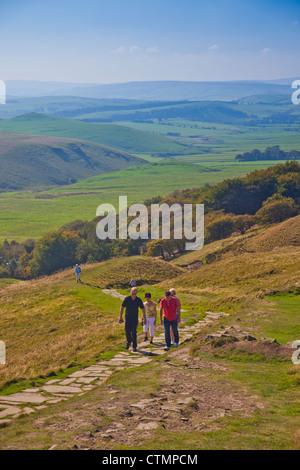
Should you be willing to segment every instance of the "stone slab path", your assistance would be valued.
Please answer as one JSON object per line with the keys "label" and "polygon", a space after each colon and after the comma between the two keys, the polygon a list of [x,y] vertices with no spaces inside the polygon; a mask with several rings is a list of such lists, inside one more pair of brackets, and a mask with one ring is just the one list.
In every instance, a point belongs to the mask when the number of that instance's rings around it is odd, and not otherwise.
{"label": "stone slab path", "polygon": [[[13,419],[21,415],[34,413],[46,407],[77,395],[77,397],[96,387],[100,386],[117,370],[123,370],[127,368],[139,367],[149,363],[156,357],[163,354],[172,354],[172,349],[166,353],[164,349],[165,344],[164,331],[157,331],[153,346],[147,342],[143,342],[138,345],[137,352],[126,351],[117,353],[113,358],[107,361],[102,360],[94,365],[91,365],[73,373],[63,379],[51,379],[39,388],[25,389],[16,393],[4,396],[0,396],[0,423],[10,422]],[[207,312],[206,318],[190,326],[181,325],[179,329],[180,343],[181,344],[188,340],[205,325],[228,314],[221,312]],[[105,290],[104,292],[109,295],[120,298],[124,297],[115,290]]]}

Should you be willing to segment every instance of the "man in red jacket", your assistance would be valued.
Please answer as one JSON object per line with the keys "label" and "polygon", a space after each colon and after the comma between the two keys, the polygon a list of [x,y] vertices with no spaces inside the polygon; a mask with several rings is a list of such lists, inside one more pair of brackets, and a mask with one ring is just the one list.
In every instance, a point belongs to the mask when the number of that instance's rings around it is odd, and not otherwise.
{"label": "man in red jacket", "polygon": [[178,303],[176,299],[172,297],[170,292],[168,290],[165,294],[165,298],[161,300],[160,309],[160,320],[162,325],[162,316],[164,316],[164,320],[165,338],[166,343],[165,350],[169,350],[171,345],[170,328],[171,327],[174,333],[175,345],[177,348],[179,341],[177,312]]}

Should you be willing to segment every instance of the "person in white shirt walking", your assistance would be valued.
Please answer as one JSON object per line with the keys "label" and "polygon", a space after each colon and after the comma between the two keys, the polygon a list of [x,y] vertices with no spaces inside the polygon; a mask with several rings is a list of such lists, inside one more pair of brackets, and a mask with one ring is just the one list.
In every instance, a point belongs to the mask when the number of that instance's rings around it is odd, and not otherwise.
{"label": "person in white shirt walking", "polygon": [[149,329],[150,337],[150,344],[153,344],[157,314],[157,308],[156,303],[151,300],[151,293],[146,293],[145,296],[146,300],[144,304],[146,315],[145,324],[144,322],[143,329],[145,336],[144,341],[148,341],[148,331]]}

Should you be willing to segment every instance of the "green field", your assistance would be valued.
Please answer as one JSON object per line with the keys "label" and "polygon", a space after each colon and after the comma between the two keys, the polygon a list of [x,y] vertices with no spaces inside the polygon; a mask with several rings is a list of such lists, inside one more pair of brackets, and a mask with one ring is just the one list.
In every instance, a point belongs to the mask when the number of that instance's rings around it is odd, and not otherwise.
{"label": "green field", "polygon": [[255,148],[263,150],[268,146],[280,145],[283,150],[300,150],[299,125],[288,126],[284,125],[276,125],[261,127],[235,126],[213,123],[195,122],[176,119],[161,123],[146,123],[120,122],[119,124],[141,130],[155,133],[165,135],[169,133],[181,133],[180,137],[171,137],[177,141],[190,146],[179,155],[174,154],[172,158],[183,160],[190,163],[224,162],[233,161],[238,153],[249,151]]}
{"label": "green field", "polygon": [[91,220],[96,217],[96,210],[99,205],[105,203],[114,204],[117,209],[120,195],[128,196],[128,203],[140,202],[157,195],[165,196],[175,190],[217,183],[227,178],[243,176],[257,169],[267,168],[273,162],[260,162],[238,163],[233,162],[197,165],[175,161],[156,159],[157,163],[149,163],[144,165],[89,178],[72,185],[58,187],[47,191],[35,192],[18,192],[0,193],[0,240],[15,240],[21,242],[28,238],[37,238],[74,220]]}
{"label": "green field", "polygon": [[153,135],[148,132],[135,130],[127,127],[114,124],[108,124],[88,123],[36,113],[29,113],[17,117],[13,119],[0,122],[0,131],[18,133],[42,135],[79,139],[99,143],[106,146],[126,151],[130,153],[151,153],[156,152],[160,153],[181,152],[186,146],[174,142],[166,137]]}

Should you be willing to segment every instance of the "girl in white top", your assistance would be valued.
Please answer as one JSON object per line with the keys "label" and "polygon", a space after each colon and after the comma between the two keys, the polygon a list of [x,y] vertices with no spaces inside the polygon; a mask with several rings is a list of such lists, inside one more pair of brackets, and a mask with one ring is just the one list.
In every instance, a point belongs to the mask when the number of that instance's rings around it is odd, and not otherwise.
{"label": "girl in white top", "polygon": [[155,303],[151,299],[151,294],[146,292],[145,296],[146,300],[144,303],[146,314],[146,322],[143,327],[143,330],[145,334],[144,342],[148,340],[148,328],[150,331],[150,344],[153,344],[154,333],[156,321],[157,313],[157,308]]}

